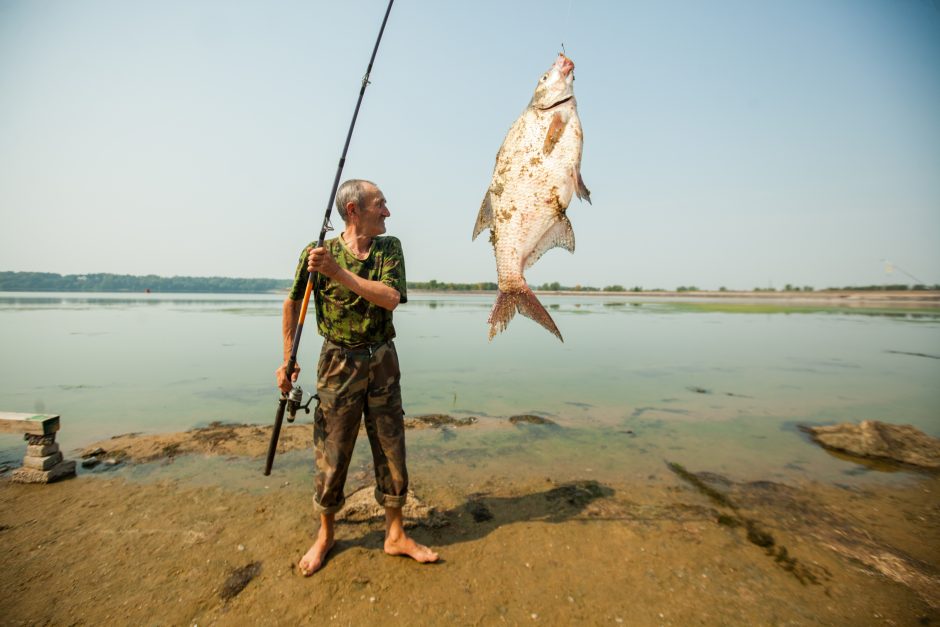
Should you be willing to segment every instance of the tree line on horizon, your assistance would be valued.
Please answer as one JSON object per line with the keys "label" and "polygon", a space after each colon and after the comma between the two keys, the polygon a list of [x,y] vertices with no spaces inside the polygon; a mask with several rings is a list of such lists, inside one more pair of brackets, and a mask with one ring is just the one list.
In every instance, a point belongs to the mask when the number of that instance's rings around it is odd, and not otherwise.
{"label": "tree line on horizon", "polygon": [[[260,293],[286,291],[291,287],[292,279],[172,276],[166,278],[155,275],[129,275],[102,273],[63,275],[55,273],[2,271],[0,275],[0,291],[139,292],[228,293]],[[556,281],[531,286],[534,290],[562,292],[692,292],[705,291],[694,285],[680,286],[673,290],[635,286],[629,288],[616,284],[600,287],[580,285],[568,286]],[[498,286],[494,282],[458,283],[434,280],[407,283],[408,289],[434,291],[496,291]],[[818,291],[885,291],[940,290],[940,284],[931,286],[925,285],[890,284],[882,285],[831,287]],[[754,287],[751,292],[812,292],[817,290],[811,286],[799,286],[787,284],[782,288]],[[735,291],[723,286],[716,291]]]}
{"label": "tree line on horizon", "polygon": [[0,272],[0,290],[7,291],[141,292],[240,293],[265,292],[290,288],[290,280],[217,277],[193,277],[185,276],[163,277],[155,275],[131,275],[100,273],[73,275],[62,275],[54,273],[32,272]]}

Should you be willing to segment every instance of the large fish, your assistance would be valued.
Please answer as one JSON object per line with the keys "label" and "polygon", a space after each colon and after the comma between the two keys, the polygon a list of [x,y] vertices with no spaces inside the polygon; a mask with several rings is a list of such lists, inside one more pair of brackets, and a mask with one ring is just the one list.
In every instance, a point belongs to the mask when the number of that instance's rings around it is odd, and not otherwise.
{"label": "large fish", "polygon": [[590,194],[580,175],[583,135],[573,92],[574,62],[560,53],[555,63],[540,79],[529,105],[511,127],[497,155],[491,183],[484,197],[473,232],[473,240],[486,228],[490,228],[490,240],[494,249],[498,274],[498,294],[488,320],[490,325],[489,338],[504,330],[517,311],[539,323],[563,341],[555,323],[526,283],[523,272],[552,247],[561,247],[573,253],[575,246],[574,232],[565,212],[574,193],[590,203]]}

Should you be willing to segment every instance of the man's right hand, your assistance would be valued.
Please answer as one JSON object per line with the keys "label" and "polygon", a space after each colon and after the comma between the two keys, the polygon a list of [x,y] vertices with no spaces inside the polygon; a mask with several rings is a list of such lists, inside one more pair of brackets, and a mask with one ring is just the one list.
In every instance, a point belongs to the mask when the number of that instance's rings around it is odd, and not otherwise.
{"label": "man's right hand", "polygon": [[295,364],[293,375],[288,380],[287,373],[287,363],[285,362],[275,371],[278,388],[285,394],[289,393],[297,379],[301,369],[299,365]]}

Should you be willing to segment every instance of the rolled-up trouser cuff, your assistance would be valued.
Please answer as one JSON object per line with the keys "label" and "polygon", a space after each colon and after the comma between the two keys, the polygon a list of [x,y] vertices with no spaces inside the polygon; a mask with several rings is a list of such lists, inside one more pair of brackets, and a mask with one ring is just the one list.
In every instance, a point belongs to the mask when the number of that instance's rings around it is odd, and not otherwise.
{"label": "rolled-up trouser cuff", "polygon": [[334,514],[340,511],[344,507],[345,503],[345,496],[338,504],[330,506],[325,506],[318,502],[317,498],[315,495],[313,499],[314,507],[315,511],[322,514]]}
{"label": "rolled-up trouser cuff", "polygon": [[402,508],[405,504],[407,500],[407,493],[399,496],[386,494],[380,491],[378,487],[376,487],[374,494],[378,504],[385,507]]}

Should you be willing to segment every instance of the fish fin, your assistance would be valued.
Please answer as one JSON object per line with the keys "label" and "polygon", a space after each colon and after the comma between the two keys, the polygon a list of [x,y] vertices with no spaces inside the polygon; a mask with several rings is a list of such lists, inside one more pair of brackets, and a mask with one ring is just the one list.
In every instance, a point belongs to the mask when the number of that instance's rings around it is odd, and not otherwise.
{"label": "fish fin", "polygon": [[560,247],[573,253],[575,249],[575,238],[571,223],[566,216],[561,216],[560,219],[545,232],[540,240],[526,258],[524,265],[524,269],[531,267],[543,254],[552,248],[556,247]]}
{"label": "fish fin", "polygon": [[489,336],[490,341],[498,333],[505,329],[517,311],[523,315],[535,321],[545,328],[563,342],[563,338],[551,317],[528,286],[522,291],[506,292],[498,291],[496,300],[490,314],[488,321],[490,325]]}
{"label": "fish fin", "polygon": [[545,155],[550,154],[561,137],[567,123],[567,119],[563,118],[560,112],[556,111],[553,116],[546,135],[543,146],[543,151]]}
{"label": "fish fin", "polygon": [[473,233],[472,240],[475,240],[478,235],[484,230],[492,226],[493,218],[493,213],[491,199],[491,194],[488,188],[481,205],[475,225]]}
{"label": "fish fin", "polygon": [[582,178],[579,169],[576,173],[576,193],[579,199],[585,200],[591,205],[590,191],[586,186]]}

